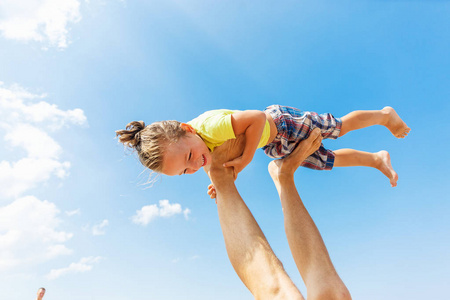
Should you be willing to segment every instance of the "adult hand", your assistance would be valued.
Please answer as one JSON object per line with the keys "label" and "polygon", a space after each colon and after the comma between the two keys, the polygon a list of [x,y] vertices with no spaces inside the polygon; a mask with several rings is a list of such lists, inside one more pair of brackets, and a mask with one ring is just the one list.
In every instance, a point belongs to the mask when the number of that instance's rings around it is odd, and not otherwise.
{"label": "adult hand", "polygon": [[299,143],[294,151],[303,153],[304,159],[308,157],[320,148],[320,147],[322,143],[323,136],[322,138],[321,132],[319,128],[315,128],[310,134],[307,139],[304,140]]}
{"label": "adult hand", "polygon": [[234,175],[234,171],[232,167],[223,167],[224,163],[234,159],[242,155],[245,143],[245,135],[239,135],[235,139],[229,140],[220,146],[214,149],[214,151],[212,154],[212,161],[210,165],[203,167],[210,178],[213,184],[218,180],[220,176],[226,175],[230,175],[235,179]]}

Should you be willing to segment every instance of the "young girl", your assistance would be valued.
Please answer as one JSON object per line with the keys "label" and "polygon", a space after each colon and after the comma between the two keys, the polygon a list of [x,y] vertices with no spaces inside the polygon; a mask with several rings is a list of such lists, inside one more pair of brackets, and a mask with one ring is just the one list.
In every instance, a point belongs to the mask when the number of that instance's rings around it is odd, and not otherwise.
{"label": "young girl", "polygon": [[[262,111],[251,110],[243,111],[221,109],[206,112],[188,123],[181,123],[177,121],[162,121],[146,126],[143,121],[135,121],[128,124],[125,130],[116,130],[116,135],[123,144],[136,150],[142,164],[152,170],[169,176],[195,173],[202,167],[211,164],[211,152],[226,141],[232,139],[241,134],[245,134],[246,142],[242,155],[224,164],[224,167],[234,167],[235,177],[250,163],[257,148],[262,148],[270,158],[282,158],[290,154],[301,140],[306,139],[314,128],[320,128],[323,138],[336,139],[351,131],[374,125],[382,125],[388,128],[395,137],[403,138],[411,131],[392,107],[386,107],[380,110],[368,111],[354,111],[341,118],[336,118],[330,114],[319,115],[313,112],[301,111],[295,108],[277,105],[273,105]],[[385,151],[371,153],[350,149],[342,149],[334,151],[325,149],[322,144],[319,150],[305,160],[302,166],[318,170],[330,170],[334,167],[363,166],[376,168],[389,178],[392,188],[397,185],[398,176],[391,165],[389,153]]]}

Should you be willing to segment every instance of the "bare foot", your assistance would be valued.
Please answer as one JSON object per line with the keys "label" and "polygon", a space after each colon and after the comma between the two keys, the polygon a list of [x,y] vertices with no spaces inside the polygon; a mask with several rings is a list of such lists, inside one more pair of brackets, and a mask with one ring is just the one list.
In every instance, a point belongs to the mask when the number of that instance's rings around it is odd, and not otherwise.
{"label": "bare foot", "polygon": [[399,138],[403,138],[407,136],[411,129],[409,128],[392,107],[387,106],[382,109],[382,111],[386,113],[388,117],[387,121],[385,125],[391,132],[395,137]]}
{"label": "bare foot", "polygon": [[397,185],[398,175],[393,168],[391,164],[391,161],[390,156],[388,152],[383,150],[376,153],[376,154],[380,160],[380,165],[376,168],[378,169],[386,176],[389,178],[392,187],[398,186]]}

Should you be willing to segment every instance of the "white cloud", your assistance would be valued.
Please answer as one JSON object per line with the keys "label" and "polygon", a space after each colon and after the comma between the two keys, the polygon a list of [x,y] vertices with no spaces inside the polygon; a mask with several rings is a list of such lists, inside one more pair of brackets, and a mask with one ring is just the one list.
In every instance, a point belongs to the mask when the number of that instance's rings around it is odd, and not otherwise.
{"label": "white cloud", "polygon": [[78,209],[71,211],[67,211],[65,212],[68,217],[71,217],[75,215],[79,215],[81,213],[80,209]]}
{"label": "white cloud", "polygon": [[[17,197],[40,184],[47,182],[51,177],[64,178],[69,175],[70,161],[60,161],[59,157],[62,152],[62,148],[48,133],[59,129],[70,124],[83,125],[87,123],[84,113],[81,109],[62,111],[55,105],[42,101],[46,96],[32,94],[16,84],[6,89],[0,81],[0,129],[4,134],[2,145],[9,149],[21,149],[27,155],[15,161],[0,160],[0,198]],[[21,152],[14,151],[20,155]]]}
{"label": "white cloud", "polygon": [[184,216],[186,220],[189,220],[189,215],[191,212],[192,211],[188,208],[186,208],[183,212]]}
{"label": "white cloud", "polygon": [[[0,163],[0,203],[6,203],[6,206],[0,206],[0,271],[9,271],[19,269],[23,267],[27,268],[64,255],[70,255],[73,251],[67,247],[66,242],[74,235],[60,229],[62,220],[58,217],[60,213],[55,204],[47,201],[42,201],[33,196],[21,197],[36,186],[45,184],[53,177],[62,179],[69,175],[70,162],[60,159],[63,150],[59,143],[51,137],[50,133],[70,124],[83,125],[87,123],[84,112],[80,109],[62,111],[55,105],[45,102],[46,94],[36,95],[15,84],[8,88],[0,81],[0,144],[2,152],[2,159]],[[74,210],[71,215],[78,213]]]}
{"label": "white cloud", "polygon": [[8,198],[12,197],[16,197],[22,194],[26,191],[35,187],[39,184],[48,181],[52,175],[54,175],[59,178],[67,177],[70,166],[70,162],[61,162],[51,159],[44,159],[24,158],[16,162],[11,163],[7,161],[0,161],[0,197],[4,197]]}
{"label": "white cloud", "polygon": [[59,211],[54,204],[47,201],[42,201],[33,196],[28,196],[16,200],[10,204],[4,207],[0,207],[0,270],[4,270],[16,266],[42,262],[54,258],[58,256],[71,254],[72,250],[69,249],[63,244],[72,237],[73,234],[58,230],[61,221],[58,217]]}
{"label": "white cloud", "polygon": [[33,158],[58,158],[61,151],[60,145],[55,141],[45,132],[31,125],[27,124],[19,124],[15,126],[5,135],[4,140],[9,143],[10,146],[23,148],[27,153],[28,157]]}
{"label": "white cloud", "polygon": [[68,274],[81,273],[89,271],[91,271],[93,267],[93,265],[99,262],[104,258],[102,257],[96,256],[98,257],[88,257],[82,258],[79,262],[75,263],[71,263],[68,267],[64,268],[56,269],[52,269],[49,274],[46,275],[47,279],[52,280],[56,279],[60,277]]}
{"label": "white cloud", "polygon": [[146,225],[153,219],[159,216],[159,208],[155,205],[149,205],[141,208],[141,210],[136,211],[136,215],[132,216],[132,220],[135,224]]}
{"label": "white cloud", "polygon": [[169,200],[160,200],[159,203],[160,206],[159,213],[161,217],[169,217],[173,215],[181,213],[181,205],[177,203],[173,204],[171,204],[170,205]]}
{"label": "white cloud", "polygon": [[66,110],[66,111],[59,109],[56,105],[40,100],[46,98],[45,94],[38,95],[30,93],[25,89],[18,85],[13,85],[6,89],[0,81],[0,121],[0,126],[9,129],[14,125],[26,122],[35,125],[43,125],[49,129],[56,130],[61,128],[70,124],[81,125],[87,124],[86,117],[81,109]]}
{"label": "white cloud", "polygon": [[76,0],[2,0],[0,20],[0,30],[5,38],[23,41],[35,41],[62,49],[68,46],[68,41],[69,25],[81,21],[80,6],[80,2]]}
{"label": "white cloud", "polygon": [[[163,217],[167,218],[177,214],[181,214],[182,210],[181,205],[177,203],[173,204],[169,204],[169,200],[159,200],[159,208],[156,204],[152,205],[148,205],[141,208],[140,210],[136,211],[136,215],[132,216],[132,221],[136,224],[142,225],[146,225],[156,218],[159,217]],[[185,217],[190,213],[190,209],[185,209],[184,213]]]}
{"label": "white cloud", "polygon": [[99,235],[104,235],[105,233],[105,232],[104,228],[109,225],[109,221],[105,219],[100,223],[93,226],[92,230],[92,234],[96,236]]}
{"label": "white cloud", "polygon": [[175,258],[174,260],[173,258],[171,262],[174,264],[178,263],[181,259],[179,258]]}

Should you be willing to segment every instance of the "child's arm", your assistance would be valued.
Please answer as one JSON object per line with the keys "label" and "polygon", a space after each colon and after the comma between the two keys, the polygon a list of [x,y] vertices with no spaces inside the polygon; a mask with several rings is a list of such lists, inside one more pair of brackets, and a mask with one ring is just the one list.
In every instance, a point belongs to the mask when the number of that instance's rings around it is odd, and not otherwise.
{"label": "child's arm", "polygon": [[235,177],[252,161],[253,157],[261,138],[266,121],[266,116],[264,112],[255,110],[248,110],[246,111],[236,112],[231,115],[231,120],[235,136],[242,134],[245,134],[246,141],[242,156],[236,158],[223,164],[226,167],[234,167]]}

